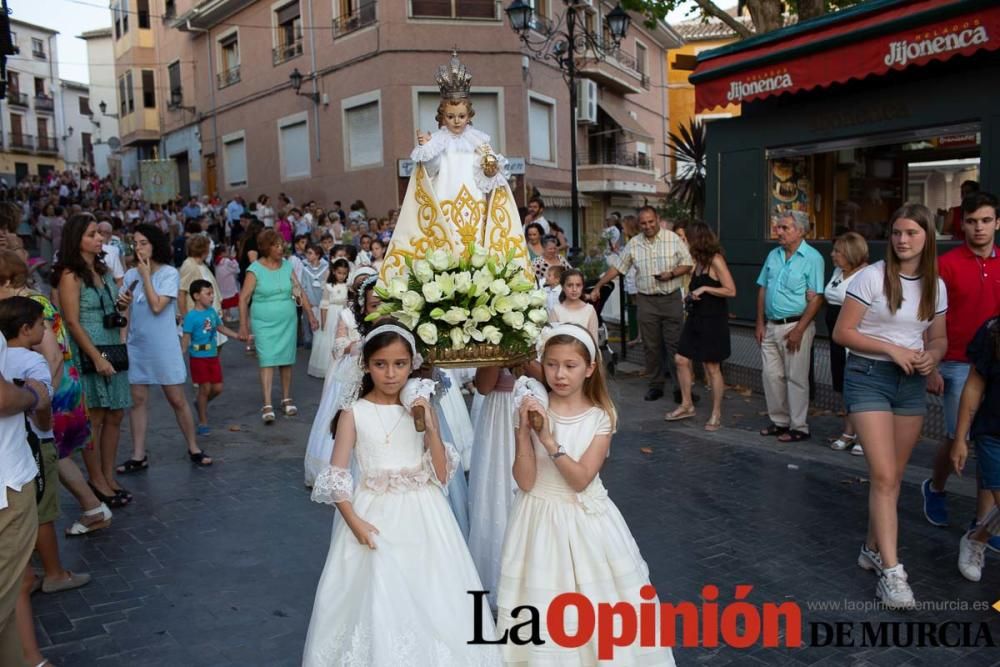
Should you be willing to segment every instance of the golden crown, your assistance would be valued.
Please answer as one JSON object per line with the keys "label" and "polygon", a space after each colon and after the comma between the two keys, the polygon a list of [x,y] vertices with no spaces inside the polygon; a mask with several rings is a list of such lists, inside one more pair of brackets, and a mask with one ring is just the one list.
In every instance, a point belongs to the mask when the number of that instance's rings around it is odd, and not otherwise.
{"label": "golden crown", "polygon": [[453,50],[449,64],[440,66],[435,77],[435,81],[439,87],[442,98],[456,100],[469,98],[472,76],[465,65],[461,64],[458,58],[457,51]]}

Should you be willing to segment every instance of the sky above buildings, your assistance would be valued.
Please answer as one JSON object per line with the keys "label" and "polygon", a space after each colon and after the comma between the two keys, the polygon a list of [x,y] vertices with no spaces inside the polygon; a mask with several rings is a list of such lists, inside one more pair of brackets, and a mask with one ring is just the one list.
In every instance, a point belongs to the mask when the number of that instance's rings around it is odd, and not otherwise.
{"label": "sky above buildings", "polygon": [[[8,0],[8,6],[12,11],[12,18],[57,30],[59,78],[89,83],[86,43],[76,37],[83,32],[111,26],[111,16],[107,0]],[[668,18],[670,22],[685,20],[688,9],[695,3],[688,1],[687,6],[672,13]],[[113,67],[113,62],[97,64],[103,67]]]}

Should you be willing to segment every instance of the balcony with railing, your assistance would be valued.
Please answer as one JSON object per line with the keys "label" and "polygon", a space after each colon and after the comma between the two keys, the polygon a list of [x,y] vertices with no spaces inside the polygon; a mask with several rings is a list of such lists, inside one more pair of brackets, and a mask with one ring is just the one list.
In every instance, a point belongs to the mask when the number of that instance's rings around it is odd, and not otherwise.
{"label": "balcony with railing", "polygon": [[579,189],[583,192],[603,192],[652,193],[656,192],[656,180],[653,162],[648,154],[626,151],[616,147],[604,147],[578,156]]}
{"label": "balcony with railing", "polygon": [[16,132],[8,133],[8,147],[10,151],[26,152],[30,152],[34,150],[34,136]]}
{"label": "balcony with railing", "polygon": [[235,84],[241,80],[240,65],[236,65],[217,74],[217,85],[219,89],[222,89]]}
{"label": "balcony with railing", "polygon": [[57,138],[45,136],[39,136],[37,139],[37,145],[36,150],[40,153],[48,153],[53,154],[58,153],[58,143]]}
{"label": "balcony with railing", "polygon": [[297,39],[292,42],[272,48],[273,64],[276,65],[280,64],[299,56],[303,54],[303,41],[301,35]]}
{"label": "balcony with railing", "polygon": [[376,9],[376,1],[364,2],[350,13],[333,19],[333,35],[334,39],[369,26],[373,25],[377,22]]}
{"label": "balcony with railing", "polygon": [[7,94],[7,103],[13,106],[28,107],[29,106],[28,95],[17,91],[9,91]]}
{"label": "balcony with railing", "polygon": [[54,112],[54,100],[51,96],[43,95],[35,95],[35,110],[37,111]]}
{"label": "balcony with railing", "polygon": [[641,66],[635,56],[607,41],[598,44],[599,48],[578,59],[577,67],[581,75],[593,79],[599,84],[622,94],[636,94],[648,90],[650,83],[648,74],[640,70]]}

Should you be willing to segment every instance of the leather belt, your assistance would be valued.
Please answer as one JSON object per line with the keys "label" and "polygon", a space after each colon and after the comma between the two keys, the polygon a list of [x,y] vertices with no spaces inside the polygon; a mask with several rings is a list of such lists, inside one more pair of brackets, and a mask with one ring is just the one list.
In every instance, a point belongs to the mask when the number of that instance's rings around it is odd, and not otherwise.
{"label": "leather belt", "polygon": [[800,321],[803,315],[794,316],[785,318],[768,320],[769,323],[774,324],[781,325],[793,323]]}

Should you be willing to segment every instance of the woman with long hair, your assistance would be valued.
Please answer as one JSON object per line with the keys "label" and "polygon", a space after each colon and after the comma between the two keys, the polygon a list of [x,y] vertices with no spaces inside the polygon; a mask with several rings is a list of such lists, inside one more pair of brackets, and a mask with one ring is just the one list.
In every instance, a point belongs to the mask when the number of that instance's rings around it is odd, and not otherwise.
{"label": "woman with long hair", "polygon": [[[121,311],[126,310],[132,296],[127,290],[120,294],[111,271],[103,262],[102,238],[95,218],[88,214],[77,214],[67,222],[61,239],[60,260],[54,270],[62,315],[70,336],[73,360],[81,382],[95,447],[82,450],[91,488],[98,499],[113,508],[121,507],[131,501],[132,495],[119,485],[115,477],[115,465],[124,410],[131,406],[128,371],[117,371],[98,347],[123,344]],[[83,356],[88,358],[92,365],[84,373]]]}
{"label": "woman with long hair", "polygon": [[906,204],[895,212],[890,221],[891,237],[885,260],[868,266],[852,281],[833,333],[834,341],[849,350],[845,368],[844,397],[849,416],[862,442],[869,469],[869,530],[858,557],[859,566],[880,575],[875,595],[889,608],[914,608],[915,600],[897,552],[898,528],[897,505],[903,473],[921,432],[926,409],[926,383],[947,349],[945,314],[947,307],[946,288],[938,276],[934,216],[924,205]]}
{"label": "woman with long hair", "polygon": [[525,239],[529,254],[529,261],[533,261],[537,258],[542,256],[544,252],[542,241],[544,234],[544,228],[538,223],[529,223],[524,229]]}
{"label": "woman with long hair", "polygon": [[[845,300],[849,285],[862,269],[867,266],[869,254],[867,242],[859,233],[847,232],[838,238],[834,243],[831,255],[835,266],[832,277],[824,289],[822,297],[826,303],[825,317],[828,330],[833,331]],[[832,339],[829,344],[833,390],[842,396],[844,389],[844,370],[847,357],[847,350]],[[841,435],[831,443],[831,448],[838,452],[850,448],[851,455],[862,456],[864,452],[848,416],[845,412],[844,424]]]}
{"label": "woman with long hair", "polygon": [[668,422],[694,417],[695,411],[692,396],[693,369],[692,362],[703,363],[712,391],[713,402],[711,415],[703,429],[716,432],[721,426],[721,410],[725,387],[720,364],[731,355],[727,299],[736,296],[735,283],[724,257],[718,238],[706,224],[697,221],[688,230],[689,250],[695,264],[685,303],[688,314],[683,327],[675,359],[682,400],[681,405],[664,417]]}
{"label": "woman with long hair", "polygon": [[197,466],[210,466],[213,460],[198,447],[192,410],[185,393],[187,370],[176,329],[177,317],[176,301],[180,282],[179,271],[170,264],[172,255],[168,236],[154,225],[142,224],[137,226],[133,234],[137,264],[125,274],[124,283],[128,286],[135,285],[128,333],[129,370],[133,405],[130,418],[133,451],[131,458],[118,467],[118,473],[132,473],[147,468],[146,436],[148,421],[147,406],[150,386],[159,386],[175,414],[175,418],[186,443],[189,459]]}

